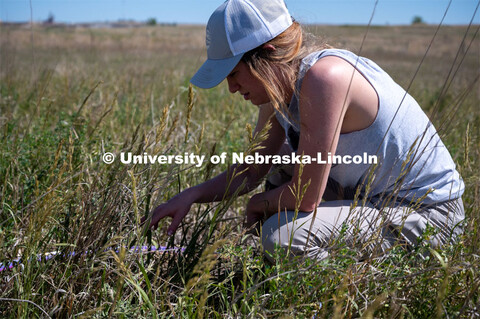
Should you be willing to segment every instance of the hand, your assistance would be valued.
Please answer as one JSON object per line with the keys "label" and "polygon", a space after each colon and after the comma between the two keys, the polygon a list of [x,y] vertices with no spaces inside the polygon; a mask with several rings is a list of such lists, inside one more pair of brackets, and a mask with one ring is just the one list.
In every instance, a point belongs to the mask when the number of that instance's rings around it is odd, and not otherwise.
{"label": "hand", "polygon": [[[157,229],[159,221],[167,216],[172,218],[172,221],[170,225],[167,230],[167,234],[170,236],[174,234],[180,223],[189,211],[193,202],[186,197],[185,193],[180,193],[165,203],[161,204],[152,211],[149,217],[150,218],[150,223],[149,228]],[[143,217],[141,221],[143,224],[148,218]]]}
{"label": "hand", "polygon": [[248,204],[246,210],[246,220],[245,227],[247,228],[248,232],[258,236],[260,232],[261,223],[266,219],[266,212],[267,204],[265,200],[263,200],[261,194],[256,195],[252,196]]}

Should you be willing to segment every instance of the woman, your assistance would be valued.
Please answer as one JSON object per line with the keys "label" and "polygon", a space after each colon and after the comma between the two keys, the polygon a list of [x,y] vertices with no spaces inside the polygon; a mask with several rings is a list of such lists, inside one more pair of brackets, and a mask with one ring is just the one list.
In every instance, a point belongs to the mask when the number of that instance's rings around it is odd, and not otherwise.
{"label": "woman", "polygon": [[[465,218],[461,198],[464,185],[447,150],[433,127],[414,99],[403,90],[375,63],[345,50],[309,48],[304,42],[300,25],[292,19],[282,0],[269,1],[253,0],[228,0],[212,14],[208,23],[206,39],[208,58],[190,82],[202,88],[213,88],[226,78],[231,93],[238,92],[259,109],[256,134],[269,123],[268,135],[258,153],[268,155],[285,152],[285,139],[296,154],[318,159],[319,154],[323,160],[304,165],[294,164],[292,179],[283,179],[281,184],[251,197],[246,209],[246,225],[251,228],[264,221],[261,231],[263,245],[269,259],[277,245],[296,255],[305,254],[312,258],[325,259],[333,240],[343,233],[348,243],[362,243],[366,249],[385,252],[396,243],[414,245],[430,224],[435,232],[429,239],[434,246],[446,243],[462,232],[460,222]],[[243,185],[240,194],[253,190],[270,170],[272,165],[241,164],[235,170],[242,173],[232,179],[233,167],[217,177],[182,192],[152,211],[150,226],[157,227],[160,220],[168,216],[173,218],[167,234],[172,235],[193,204],[216,201],[234,193]],[[363,155],[376,155],[377,163],[351,161],[352,158],[367,158]]]}

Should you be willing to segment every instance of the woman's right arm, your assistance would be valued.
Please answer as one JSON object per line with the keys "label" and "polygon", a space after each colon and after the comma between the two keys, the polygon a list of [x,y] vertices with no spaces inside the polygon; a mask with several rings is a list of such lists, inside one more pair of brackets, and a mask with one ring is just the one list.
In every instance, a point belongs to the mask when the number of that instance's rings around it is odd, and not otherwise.
{"label": "woman's right arm", "polygon": [[[160,220],[168,216],[173,219],[167,231],[168,235],[172,235],[176,230],[183,219],[189,211],[193,203],[202,203],[218,201],[235,193],[244,194],[256,188],[259,182],[268,172],[271,165],[254,165],[241,164],[241,165],[231,165],[228,170],[213,178],[203,183],[187,189],[178,194],[165,203],[161,204],[152,211],[150,226],[156,229]],[[261,155],[270,155],[277,154],[285,139],[285,137],[283,129],[275,118],[273,107],[269,104],[259,106],[259,113],[257,123],[254,134],[258,134],[270,120],[271,126],[266,139],[261,144],[257,152]],[[243,184],[243,188],[239,189]]]}

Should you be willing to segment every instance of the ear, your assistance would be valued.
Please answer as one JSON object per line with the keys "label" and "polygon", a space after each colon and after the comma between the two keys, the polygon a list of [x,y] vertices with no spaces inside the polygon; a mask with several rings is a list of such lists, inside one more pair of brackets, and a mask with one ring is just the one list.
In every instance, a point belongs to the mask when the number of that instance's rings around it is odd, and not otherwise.
{"label": "ear", "polygon": [[274,51],[276,50],[275,46],[274,46],[271,44],[267,43],[263,45],[262,48],[265,49],[269,51]]}

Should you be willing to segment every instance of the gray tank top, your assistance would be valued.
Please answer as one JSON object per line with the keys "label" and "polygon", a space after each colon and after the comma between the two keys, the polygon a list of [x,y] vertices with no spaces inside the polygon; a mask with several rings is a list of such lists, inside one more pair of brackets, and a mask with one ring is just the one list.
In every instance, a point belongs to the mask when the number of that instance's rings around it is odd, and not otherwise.
{"label": "gray tank top", "polygon": [[[333,164],[329,176],[345,188],[360,188],[360,194],[375,202],[387,199],[390,194],[397,194],[395,201],[415,201],[423,197],[422,203],[427,204],[436,203],[458,198],[463,194],[464,184],[448,151],[438,135],[434,127],[416,101],[392,80],[390,76],[371,60],[356,55],[350,51],[335,49],[329,49],[313,53],[304,58],[301,64],[296,87],[299,92],[304,77],[308,70],[320,59],[327,56],[334,56],[342,58],[354,66],[371,84],[376,91],[379,99],[379,108],[375,121],[367,128],[362,130],[340,135],[335,155],[364,156],[364,153],[377,156],[378,164],[372,165],[367,163],[355,164]],[[289,143],[297,151],[299,135],[299,98],[294,95],[288,108],[293,119],[289,121],[280,113],[276,112],[276,117],[284,129]],[[371,184],[367,189],[366,183]]]}

